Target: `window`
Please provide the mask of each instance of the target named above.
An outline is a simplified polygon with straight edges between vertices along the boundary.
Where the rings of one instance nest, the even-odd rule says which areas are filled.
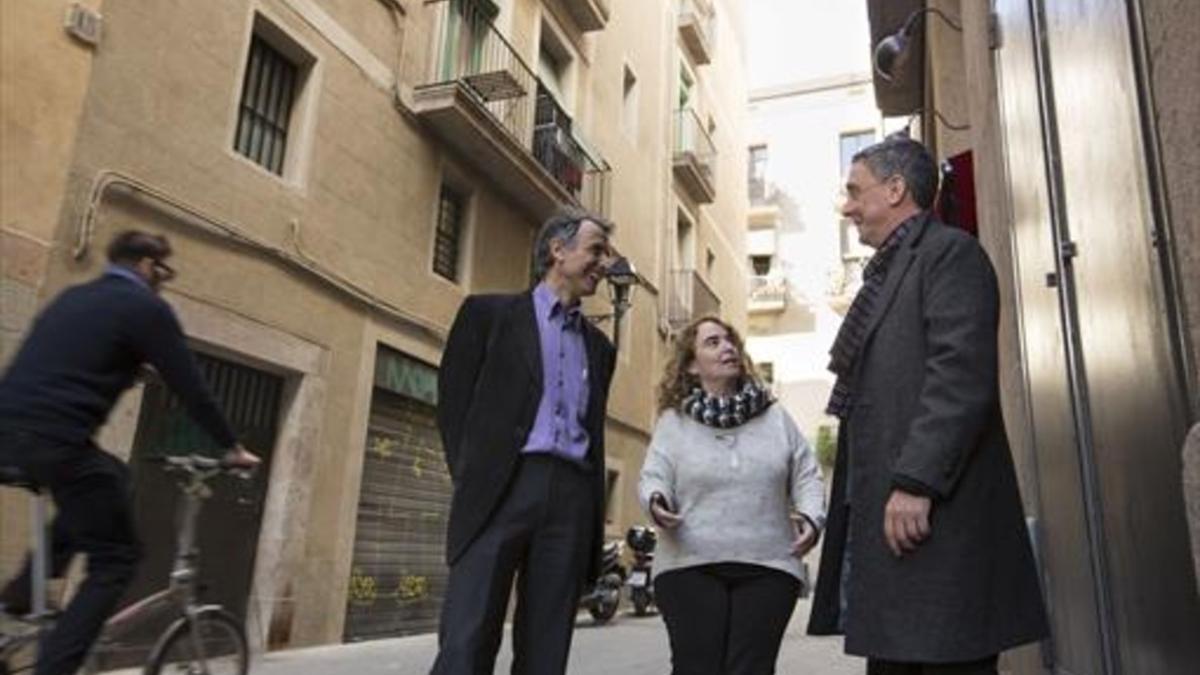
[[[573,82],[572,77],[572,66],[574,62],[572,51],[548,23],[543,23],[539,47],[537,74],[542,83],[562,107],[570,109],[571,105],[570,94]]]
[[[766,198],[766,173],[768,157],[768,152],[766,144],[760,144],[751,147],[749,151],[749,173],[748,177],[749,195],[752,204],[759,204]]]
[[[443,185],[440,194],[435,235],[433,258],[433,268],[435,273],[453,282],[459,281],[459,265],[462,234],[466,200],[461,194],[448,186]]]
[[[693,222],[682,210],[677,213],[676,242],[676,261],[679,270],[692,270],[695,263],[695,245],[693,237]]]
[[[272,172],[282,175],[290,120],[297,79],[297,67],[260,37],[255,35],[252,39],[243,88],[235,147],[237,151]]]
[[[685,60],[681,60],[679,86],[679,109],[686,109],[691,107],[696,80],[695,76],[688,67]]]
[[[755,367],[762,380],[762,383],[769,389],[774,389],[775,378],[774,375],[774,364],[771,362],[758,362]]]
[[[627,137],[635,141],[638,134],[638,96],[637,79],[627,63],[624,68],[623,90],[622,127]]]
[[[840,164],[841,176],[845,177],[849,172],[853,157],[858,151],[875,143],[875,134],[874,130],[856,132],[842,133],[839,138],[840,148]],[[850,261],[868,258],[872,255],[873,250],[859,242],[858,234],[853,222],[847,219],[840,219],[840,249],[843,260]]]
[[[867,131],[844,133],[840,135],[840,155],[841,159],[840,166],[841,176],[845,176],[848,172],[852,163],[852,158],[858,151],[875,143],[875,134],[874,130]]]
[[[620,479],[620,471],[613,468],[606,468],[605,493],[605,519],[606,523],[612,523],[616,521],[619,502],[618,486]]]
[[[767,276],[770,272],[771,268],[772,256],[768,255],[755,255],[751,257],[751,263],[755,276]]]
[[[538,74],[542,82],[561,103],[563,99],[563,90],[562,81],[564,68],[555,56],[543,45],[539,53],[539,63]]]
[[[491,25],[499,12],[498,7],[489,0],[451,0],[441,62],[442,68],[441,76],[444,81],[478,73],[483,65],[484,44],[488,37]]]

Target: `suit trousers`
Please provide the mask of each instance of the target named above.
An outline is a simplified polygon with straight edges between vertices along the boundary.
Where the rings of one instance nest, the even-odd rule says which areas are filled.
[[[668,571],[655,578],[656,602],[667,624],[672,660],[672,675],[768,675],[775,672],[775,664],[785,630],[795,607],[801,583],[791,574],[757,565],[738,563],[717,563]]]
[[[140,558],[140,550],[132,515],[129,471],[125,463],[91,445],[67,446],[22,432],[0,433],[0,462],[18,466],[52,495],[57,514],[51,526],[51,575],[60,577],[76,553],[87,553],[88,575],[52,630],[44,636],[40,646],[35,675],[70,675],[76,672],[109,616],[132,581]],[[22,572],[0,592],[0,599],[10,608],[27,611],[31,602],[31,581],[30,566],[28,560]]]
[[[500,644],[508,601],[515,575],[517,600],[514,617],[512,675],[561,675],[565,673],[576,613],[592,546],[593,488],[590,473],[572,462],[548,455],[528,454],[521,457],[507,493],[483,529],[451,567],[440,620],[438,653],[431,675],[491,675]]]
[[[998,656],[993,656],[981,660],[969,662],[937,664],[905,663],[868,659],[866,675],[997,675]]]

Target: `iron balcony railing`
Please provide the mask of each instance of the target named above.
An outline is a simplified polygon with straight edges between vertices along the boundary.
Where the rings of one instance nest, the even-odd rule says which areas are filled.
[[[751,207],[759,208],[766,207],[778,207],[777,194],[778,189],[773,183],[761,178],[750,178],[748,181],[748,194]]]
[[[693,108],[680,108],[676,114],[676,125],[675,154],[689,156],[693,158],[706,180],[715,184],[715,169],[716,147],[708,131]]]
[[[522,147],[526,148],[546,171],[582,206],[602,213],[606,211],[609,165],[586,145],[573,130],[572,122],[519,53],[493,24],[497,9],[490,0],[427,0],[426,4],[433,7],[440,34],[436,61],[428,87],[460,82],[478,102]]]
[[[788,286],[786,277],[775,275],[756,275],[749,278],[749,297],[751,305],[769,306],[786,304],[788,292]]]
[[[592,210],[602,213],[607,211],[608,166],[573,133],[573,122],[549,90],[539,84],[535,114],[532,151],[535,158],[571,195],[576,201]]]

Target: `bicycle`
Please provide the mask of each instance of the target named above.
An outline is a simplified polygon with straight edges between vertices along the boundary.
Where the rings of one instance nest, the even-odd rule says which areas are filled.
[[[249,476],[245,469],[225,465],[221,461],[197,455],[154,458],[165,466],[166,471],[180,476],[179,487],[183,496],[179,508],[179,529],[174,562],[167,587],[123,609],[108,620],[82,671],[86,674],[99,673],[104,654],[117,652],[122,640],[144,622],[170,611],[176,617],[156,640],[144,667],[143,675],[247,675],[249,668],[249,652],[243,622],[219,605],[201,604],[198,597],[196,523],[204,501],[213,494],[208,482],[220,475]],[[46,601],[48,548],[45,522],[46,496],[40,487],[10,467],[0,469],[0,483],[34,491],[32,550],[32,612],[21,621],[25,629],[10,633],[0,632],[0,675],[11,675],[33,669],[32,653],[41,637],[53,627],[55,615],[48,609]],[[27,663],[16,668],[12,665],[19,658],[30,658]]]

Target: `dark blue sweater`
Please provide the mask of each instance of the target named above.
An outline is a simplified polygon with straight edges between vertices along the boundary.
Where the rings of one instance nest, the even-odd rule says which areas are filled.
[[[131,279],[108,273],[93,281],[66,290],[42,312],[0,382],[0,429],[17,429],[71,444],[85,444],[105,421],[120,394],[132,385],[143,363],[151,364],[184,403],[190,415],[223,447],[233,447],[236,437],[216,404],[186,344],[180,324],[170,306],[152,290]]]

